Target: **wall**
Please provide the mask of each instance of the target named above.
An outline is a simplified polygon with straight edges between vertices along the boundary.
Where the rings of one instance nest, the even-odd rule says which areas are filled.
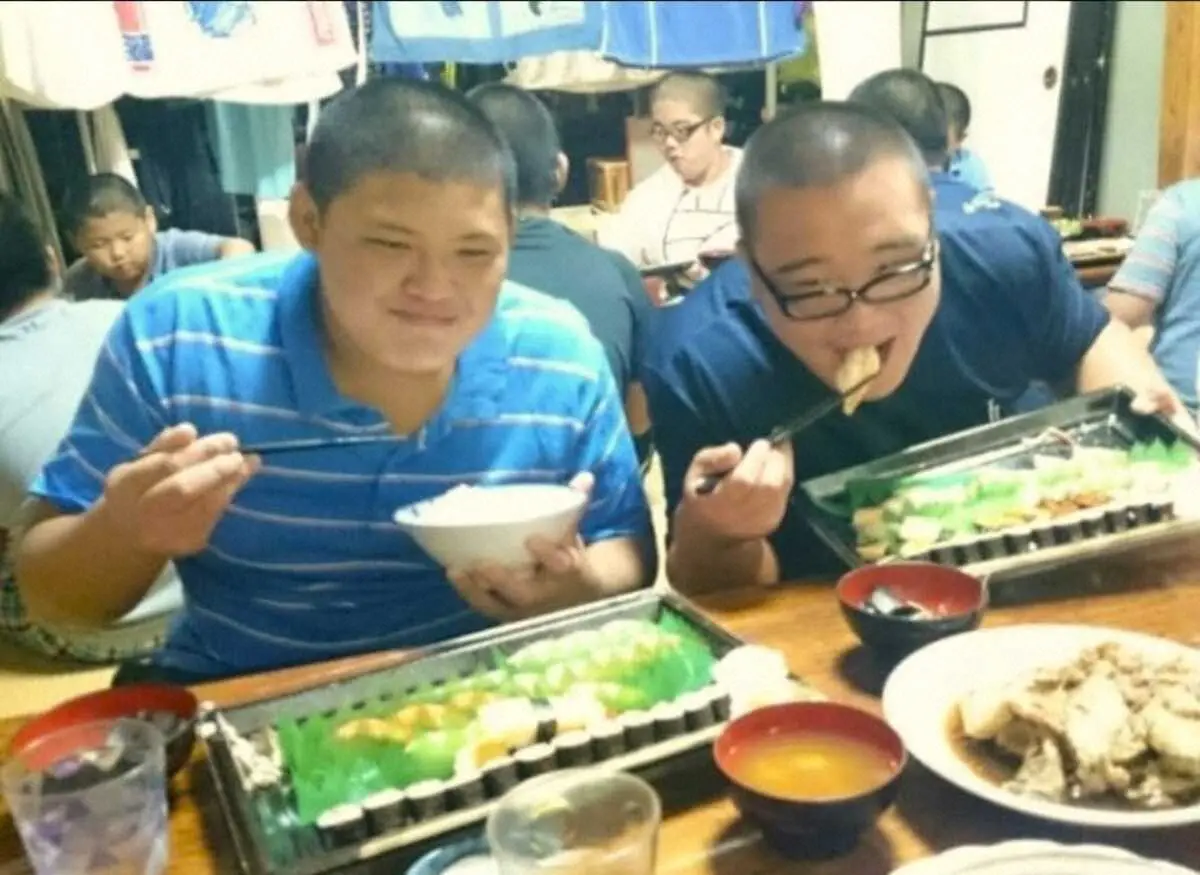
[[[901,62],[903,66],[919,69],[919,60],[920,46],[924,20],[925,0],[901,0]]]
[[[1098,214],[1135,220],[1140,192],[1155,189],[1157,184],[1161,95],[1164,59],[1165,3],[1160,0],[1125,0],[1118,3],[1110,78],[1106,125],[1097,206]]]

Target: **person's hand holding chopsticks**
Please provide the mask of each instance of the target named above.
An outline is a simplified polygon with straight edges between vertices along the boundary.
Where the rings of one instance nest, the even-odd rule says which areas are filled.
[[[192,424],[180,424],[161,431],[139,456],[112,469],[106,479],[103,496],[96,509],[108,517],[117,530],[125,532],[129,546],[143,553],[168,559],[200,552],[207,544],[212,532],[234,497],[259,468],[258,458],[241,454],[236,436],[224,432],[200,437]]]
[[[734,540],[752,540],[769,536],[778,528],[784,516],[794,481],[794,459],[791,441],[786,441],[774,446],[767,440],[759,439],[744,450],[735,443],[702,449],[695,456],[684,479],[684,511],[711,533]],[[715,475],[723,475],[712,491],[704,492],[699,487]]]

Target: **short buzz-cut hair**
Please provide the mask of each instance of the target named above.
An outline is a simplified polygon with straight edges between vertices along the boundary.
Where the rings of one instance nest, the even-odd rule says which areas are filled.
[[[541,207],[549,206],[559,194],[558,157],[562,150],[558,131],[554,119],[549,110],[537,96],[521,88],[501,82],[482,84],[468,92],[467,96],[493,124],[505,140],[512,154],[516,167],[518,204]]]
[[[688,104],[702,117],[710,119],[724,116],[727,106],[727,96],[725,88],[716,76],[697,70],[677,70],[667,74],[654,85],[650,94],[650,105],[661,99],[676,100]]]
[[[931,167],[943,167],[948,159],[949,128],[946,110],[935,82],[923,73],[914,69],[896,68],[875,74],[854,88],[848,98],[851,102],[864,104],[893,117],[915,141]]]
[[[928,189],[928,169],[919,150],[902,127],[891,118],[866,106],[845,102],[822,101],[799,105],[789,109],[758,129],[746,144],[735,187],[736,214],[743,239],[749,242],[755,236],[757,211],[761,199],[767,191],[780,188],[802,188],[828,186],[857,174],[876,161],[886,158],[896,158],[909,164],[915,183]]]
[[[948,82],[937,82],[937,88],[945,108],[948,121],[957,131],[961,135],[968,129],[971,118],[971,103],[966,93],[960,87]]]
[[[0,191],[0,321],[6,319],[37,295],[51,290],[53,278],[44,240],[34,220],[18,199],[12,195]]]
[[[82,187],[67,199],[66,211],[67,229],[70,234],[78,234],[89,219],[98,219],[114,213],[126,213],[141,217],[147,212],[147,202],[137,187],[121,175],[110,173],[100,173],[90,176]]]
[[[507,208],[515,206],[516,174],[512,156],[499,133],[481,111],[464,96],[440,84],[384,76],[338,96],[322,110],[307,149],[302,178],[318,209],[325,210],[332,202],[355,186],[365,176],[380,172],[411,173],[432,181],[468,181],[502,188]]]

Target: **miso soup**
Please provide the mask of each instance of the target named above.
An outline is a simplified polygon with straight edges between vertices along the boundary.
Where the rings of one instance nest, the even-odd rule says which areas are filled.
[[[742,784],[764,795],[798,801],[813,801],[858,795],[869,791],[885,783],[895,771],[895,764],[888,755],[867,744],[832,734],[810,733],[790,733],[760,739],[738,751],[730,764],[730,771]]]

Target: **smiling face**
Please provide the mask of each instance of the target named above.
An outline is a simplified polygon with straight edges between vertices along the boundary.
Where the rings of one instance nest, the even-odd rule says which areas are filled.
[[[871,163],[859,173],[826,187],[770,189],[759,199],[751,255],[781,295],[792,297],[834,288],[859,289],[872,281],[920,262],[931,253],[931,208],[929,191],[904,159],[885,157]],[[940,275],[935,257],[932,267],[881,282],[867,295],[919,289],[909,296],[883,304],[860,300],[840,315],[802,322],[786,316],[760,277],[754,277],[753,286],[775,335],[824,383],[835,388],[837,372],[851,350],[871,346],[879,352],[881,371],[866,393],[867,400],[886,397],[898,389],[908,373],[940,298]]]
[[[664,97],[655,100],[652,106],[652,135],[665,160],[686,183],[693,184],[703,181],[710,168],[720,161],[725,124],[723,117],[707,118],[690,102]]]
[[[326,330],[336,353],[380,370],[409,375],[444,374],[452,370],[458,356],[490,320],[506,270],[511,223],[502,188],[466,181],[434,181],[412,173],[376,172],[363,177],[320,212],[302,185],[293,193],[292,220],[298,239],[319,261]]]

